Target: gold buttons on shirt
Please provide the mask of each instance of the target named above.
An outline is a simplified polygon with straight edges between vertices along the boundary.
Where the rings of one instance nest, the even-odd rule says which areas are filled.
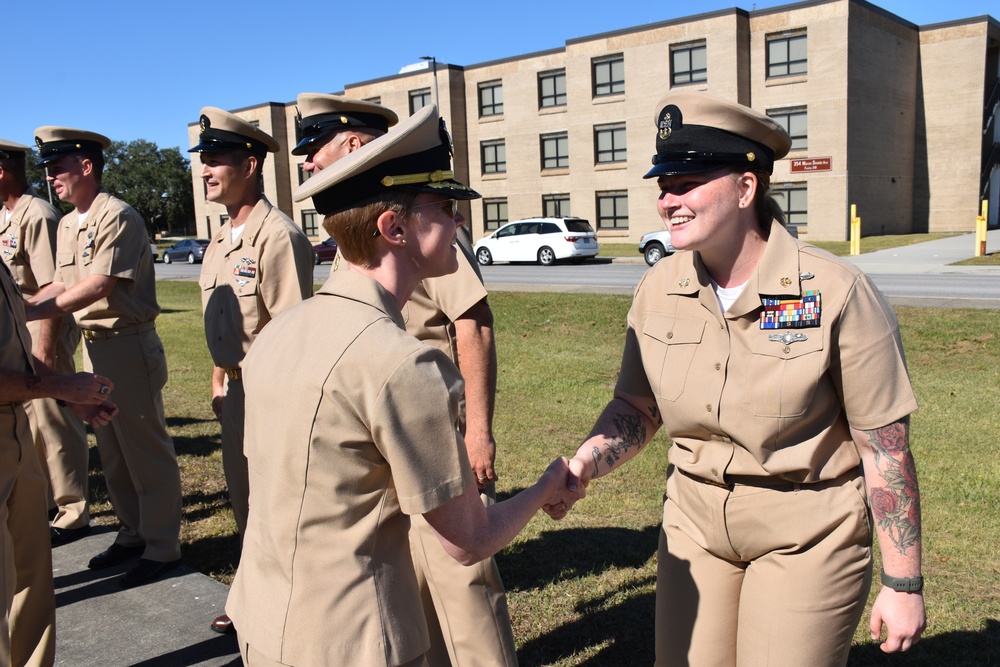
[[[790,353],[791,349],[789,346],[785,346],[782,351],[786,354]]]
[[[711,404],[707,404],[706,407],[706,411],[708,412],[712,412],[713,408]]]
[[[715,366],[715,370],[721,370],[721,365],[720,363],[716,363]]]
[[[719,475],[718,469],[713,467],[711,470],[711,472],[714,477],[718,477]]]
[[[672,339],[673,335],[673,332],[668,332],[666,335],[667,340]]]

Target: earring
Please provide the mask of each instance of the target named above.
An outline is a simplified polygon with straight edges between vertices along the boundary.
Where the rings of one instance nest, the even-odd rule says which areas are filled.
[[[401,241],[401,245],[404,246],[406,245],[406,239],[402,239]]]

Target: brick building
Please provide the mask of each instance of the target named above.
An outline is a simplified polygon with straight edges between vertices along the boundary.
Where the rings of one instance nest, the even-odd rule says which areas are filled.
[[[471,65],[424,63],[390,76],[346,85],[340,94],[379,102],[405,117],[437,97],[455,144],[455,173],[484,196],[464,206],[475,239],[506,221],[541,214],[579,216],[591,221],[603,241],[631,241],[662,225],[655,211],[656,184],[642,179],[654,152],[654,105],[667,91],[679,88],[703,90],[750,106],[783,122],[793,138],[793,151],[776,165],[772,189],[803,239],[846,240],[850,205],[857,205],[864,235],[919,232],[971,232],[983,198],[989,200],[990,226],[997,227],[1000,202],[1000,22],[988,15],[920,27],[862,0],[811,0],[753,12],[734,8],[570,40],[560,48]],[[313,236],[326,237],[309,202],[293,203],[290,195],[302,180],[301,159],[286,152],[297,142],[295,103],[270,103],[234,110],[280,140],[287,149],[265,163],[265,194]],[[224,209],[205,201],[197,160],[192,166],[199,237],[211,234],[223,223]],[[198,129],[196,121],[188,128],[193,146]]]

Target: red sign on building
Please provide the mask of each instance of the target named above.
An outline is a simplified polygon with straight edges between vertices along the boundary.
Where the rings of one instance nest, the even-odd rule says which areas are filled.
[[[818,157],[816,158],[809,158],[791,159],[791,173],[803,173],[827,171],[832,171],[832,157]]]

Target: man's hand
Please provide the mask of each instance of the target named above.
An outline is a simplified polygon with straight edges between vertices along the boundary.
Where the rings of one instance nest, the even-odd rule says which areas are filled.
[[[86,405],[75,403],[69,403],[68,406],[74,414],[83,421],[96,428],[107,425],[118,414],[119,410],[117,406],[111,401],[106,401],[97,405]]]
[[[471,435],[466,437],[465,442],[471,466],[479,489],[481,490],[490,483],[495,482],[498,478],[494,467],[496,451],[496,444],[492,436],[472,437]]]
[[[218,421],[222,422],[221,421],[222,414],[223,410],[223,395],[213,395],[211,402],[211,406],[214,413]]]
[[[542,508],[552,519],[557,520],[564,518],[575,503],[586,496],[587,482],[582,482],[583,465],[574,459],[568,461],[562,456],[549,466],[546,476],[556,467],[562,475],[550,499]],[[559,466],[555,464],[565,462],[565,466]]]
[[[920,592],[900,592],[883,586],[872,608],[870,626],[872,641],[879,641],[884,627],[887,634],[885,641],[879,646],[883,652],[890,653],[906,651],[919,641],[921,635],[926,626],[926,620],[923,596]]]
[[[72,375],[58,377],[60,384],[57,390],[52,392],[53,396],[69,403],[92,406],[104,404],[114,387],[113,382],[108,378],[88,372],[79,372]]]

